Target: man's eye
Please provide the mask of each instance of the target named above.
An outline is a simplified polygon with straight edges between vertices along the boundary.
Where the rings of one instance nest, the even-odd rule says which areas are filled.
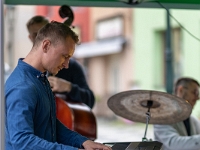
[[[67,59],[69,57],[64,55],[63,54],[64,59]]]
[[[32,35],[34,39],[37,35],[37,33],[34,33]]]

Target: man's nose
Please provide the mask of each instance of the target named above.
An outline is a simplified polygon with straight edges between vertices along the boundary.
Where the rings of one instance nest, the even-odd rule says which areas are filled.
[[[196,96],[196,100],[199,100],[200,98],[199,96]]]
[[[66,70],[69,66],[69,60],[71,59],[66,59],[64,63],[63,64],[64,68],[66,68]]]

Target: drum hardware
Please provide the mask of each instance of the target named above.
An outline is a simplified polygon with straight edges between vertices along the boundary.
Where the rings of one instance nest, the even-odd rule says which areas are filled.
[[[151,116],[150,109],[153,103],[153,102],[149,100],[150,101],[147,101],[148,112],[147,110],[146,115],[146,126],[144,136],[142,139],[142,141],[148,141],[146,137],[146,135],[148,127],[149,121]]]
[[[109,146],[111,146],[112,150],[161,150],[162,146],[162,143],[161,143],[157,141],[148,141],[144,142],[118,142],[106,143],[102,143]]]
[[[114,95],[109,98],[107,102],[108,107],[117,115],[126,119],[137,122],[146,123],[146,112],[150,111],[150,118],[151,118],[148,123],[151,124],[171,124],[182,121],[189,117],[192,111],[192,107],[188,102],[188,101],[174,95],[169,94],[164,92],[157,91],[139,90],[131,90],[129,91],[121,92]]]
[[[129,149],[124,149],[127,150],[131,150],[135,145],[135,150],[136,150],[136,145],[140,145],[147,146],[145,147],[149,150],[157,149],[156,150],[161,148],[160,143],[156,141],[149,141],[146,137],[148,126],[150,124],[171,124],[184,120],[189,117],[192,111],[192,107],[188,102],[188,101],[180,98],[174,95],[169,94],[164,92],[157,91],[141,90],[131,90],[129,91],[121,92],[114,95],[109,98],[107,103],[109,108],[117,115],[132,121],[144,123],[146,123],[146,126],[144,136],[141,140],[143,141],[136,144],[135,142],[130,142],[130,144],[132,143],[132,146],[128,145]],[[116,145],[117,143],[114,146]]]

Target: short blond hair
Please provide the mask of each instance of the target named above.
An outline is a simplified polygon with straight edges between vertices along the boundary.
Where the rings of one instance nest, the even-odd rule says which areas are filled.
[[[63,41],[67,39],[65,38],[71,37],[76,44],[78,44],[79,40],[78,35],[67,25],[66,24],[55,21],[53,21],[49,23],[44,26],[39,30],[35,39],[33,47],[34,46],[36,45],[45,39],[46,38],[52,39],[50,40],[55,44],[57,40]]]

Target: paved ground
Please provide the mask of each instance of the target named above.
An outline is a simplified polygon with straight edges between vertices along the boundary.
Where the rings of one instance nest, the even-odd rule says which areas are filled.
[[[146,125],[142,123],[136,123],[125,121],[120,120],[116,121],[111,121],[100,118],[97,118],[97,134],[98,136],[96,140],[98,142],[104,143],[113,142],[133,142],[142,141],[143,136],[144,138],[145,129]],[[153,129],[152,125],[149,125],[148,128],[146,136],[147,139],[153,139]]]

